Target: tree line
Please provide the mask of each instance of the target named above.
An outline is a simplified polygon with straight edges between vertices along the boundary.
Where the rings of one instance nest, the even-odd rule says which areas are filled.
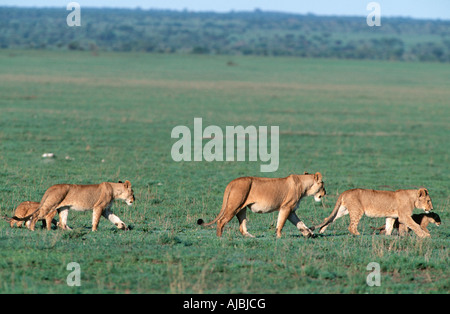
[[[382,25],[371,27],[367,25],[365,17],[318,16],[310,14],[304,15],[261,11],[220,13],[158,10],[81,8],[81,27],[69,27],[66,22],[66,17],[70,12],[63,8],[30,8],[0,7],[0,48],[5,49],[87,50],[97,53],[103,51],[133,51],[159,53],[177,53],[282,56],[315,57],[355,59],[422,61],[450,62],[450,21],[440,20],[420,20],[408,18],[382,18]]]

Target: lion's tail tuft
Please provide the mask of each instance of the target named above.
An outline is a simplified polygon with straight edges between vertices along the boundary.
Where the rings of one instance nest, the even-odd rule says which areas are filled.
[[[204,220],[200,218],[200,219],[197,220],[197,224],[199,225],[203,225],[204,224]]]

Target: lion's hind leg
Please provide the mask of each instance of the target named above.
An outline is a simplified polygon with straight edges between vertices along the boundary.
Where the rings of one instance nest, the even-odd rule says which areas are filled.
[[[349,214],[347,207],[343,206],[345,205],[340,205],[340,206],[335,217],[329,222],[330,224],[343,216]],[[325,225],[319,229],[319,233],[324,233],[326,229],[329,225],[328,223],[327,225]]]
[[[225,211],[223,215],[218,219],[217,224],[217,228],[216,233],[218,237],[222,236],[223,230],[225,226],[236,214],[236,211],[238,210],[228,210],[230,211]]]
[[[57,207],[59,204],[56,205],[50,205],[50,207],[46,206],[42,206],[40,210],[32,216],[32,217],[29,221],[28,220],[26,225],[30,230],[34,231],[36,223],[40,220],[44,220],[45,222],[45,218],[48,214],[52,215],[54,210],[56,212]],[[51,223],[46,223],[46,228],[47,230],[51,230]]]
[[[53,219],[56,215],[57,214],[57,210],[54,210],[50,212],[49,213],[45,218],[43,221],[43,227],[46,227],[50,225],[50,229],[53,222],[56,226],[56,221]],[[47,229],[49,229],[48,227]]]
[[[230,206],[230,204],[229,203],[223,214],[217,221],[217,229],[216,233],[218,237],[222,236],[223,231],[224,227],[233,217],[237,215],[243,210],[245,211],[247,209],[242,209],[242,207]],[[247,232],[244,234],[246,230],[246,215],[245,213],[240,215],[243,220],[241,225],[241,221],[239,217],[238,218],[240,222],[240,230],[242,229],[241,234],[243,230],[244,231],[243,235],[248,236],[252,236]]]
[[[248,203],[246,204],[247,197],[250,191],[250,186],[251,182],[248,180],[239,180],[231,183],[227,186],[228,194],[226,190],[224,196],[223,213],[217,221],[217,229],[216,233],[219,237],[222,235],[224,227],[232,218],[247,207]],[[242,193],[239,191],[246,191],[246,193]],[[246,219],[245,213],[240,215],[243,215]],[[244,229],[246,221],[242,227]]]
[[[363,211],[358,209],[353,209],[355,210],[348,210],[348,211],[350,218],[350,224],[348,228],[349,231],[354,235],[360,235],[360,234],[357,229],[359,222],[362,217],[364,213]]]
[[[57,185],[49,188],[44,194],[39,206],[39,210],[33,215],[29,228],[30,230],[34,231],[36,224],[38,220],[43,219],[52,211],[57,210],[60,206],[60,205],[64,200],[68,193],[70,188],[69,185]],[[47,224],[47,230],[51,230],[51,224]]]
[[[388,217],[386,218],[385,227],[385,234],[387,235],[391,235],[394,228],[394,224],[396,220],[396,218]]]
[[[56,223],[56,226],[61,229],[64,230],[73,230],[67,225],[67,221],[69,212],[69,207],[62,207],[58,209],[59,217],[59,222]]]
[[[245,208],[240,211],[236,215],[239,221],[240,227],[239,225],[239,229],[242,235],[248,237],[254,237],[253,235],[248,232],[246,225],[247,222],[246,213],[247,208]]]
[[[408,228],[405,224],[399,223],[398,229],[399,235],[400,236],[404,236],[408,234]]]

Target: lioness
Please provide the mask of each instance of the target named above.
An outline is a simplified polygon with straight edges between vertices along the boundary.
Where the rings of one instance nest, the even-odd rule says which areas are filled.
[[[235,179],[228,184],[224,192],[222,209],[214,220],[205,224],[201,218],[196,222],[200,225],[207,226],[217,222],[217,236],[221,236],[225,225],[236,215],[240,225],[239,229],[243,236],[254,237],[247,231],[246,224],[246,210],[247,208],[256,213],[269,213],[275,211],[279,211],[277,222],[276,231],[277,237],[281,237],[281,231],[287,219],[297,227],[304,236],[309,237],[314,235],[312,231],[298,218],[295,212],[299,205],[300,199],[305,196],[313,196],[318,203],[326,193],[322,179],[322,175],[318,172],[314,174],[297,175],[293,174],[285,178],[242,177]]]
[[[421,229],[419,225],[411,218],[413,209],[417,208],[425,210],[426,213],[433,209],[432,203],[427,189],[422,188],[418,190],[381,191],[365,189],[354,189],[345,191],[340,195],[332,212],[320,225],[311,228],[311,230],[318,228],[320,233],[324,232],[329,224],[339,218],[347,214],[350,214],[350,222],[349,231],[355,235],[359,235],[357,228],[359,221],[364,214],[369,217],[387,217],[386,222],[386,234],[390,235],[392,231],[395,219],[398,218],[399,222],[411,229],[420,237],[430,237],[429,233]]]
[[[441,220],[439,215],[435,213],[423,213],[419,214],[413,214],[411,218],[418,224],[419,224],[423,231],[430,233],[429,232],[427,228],[427,227],[430,223],[434,223],[437,227],[441,224]],[[396,218],[393,225],[393,229],[398,229],[399,235],[404,235],[410,230],[403,224],[399,223],[398,218]],[[380,234],[385,234],[386,232],[386,224],[380,227],[376,228],[371,227],[373,228],[372,229],[381,231],[380,232]]]
[[[31,215],[35,212],[39,206],[39,202],[26,201],[19,204],[15,211],[13,215],[22,218]],[[29,228],[31,221],[31,216],[28,220],[24,221],[22,220],[20,221],[13,218],[4,217],[10,224],[11,229],[16,225],[20,228],[25,221],[27,227]],[[49,213],[43,220],[42,218],[44,228],[48,224],[52,224],[57,225],[57,221],[53,219],[57,212],[56,211]]]
[[[34,230],[36,222],[46,216],[52,211],[58,210],[60,218],[59,228],[68,229],[67,224],[67,217],[69,209],[78,211],[93,210],[92,231],[96,231],[99,223],[100,216],[102,215],[113,223],[120,229],[127,229],[127,226],[116,216],[110,210],[112,203],[115,199],[125,200],[128,205],[132,205],[135,199],[133,190],[132,190],[130,181],[127,180],[125,183],[119,182],[120,183],[104,182],[100,184],[90,185],[60,184],[50,187],[45,193],[37,210],[32,215],[22,218],[12,217],[17,220],[25,220],[32,216],[30,226],[30,230]],[[47,224],[47,229],[50,230],[50,225]]]

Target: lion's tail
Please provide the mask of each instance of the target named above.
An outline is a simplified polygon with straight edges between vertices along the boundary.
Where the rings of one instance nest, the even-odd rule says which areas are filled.
[[[227,207],[228,200],[231,190],[231,189],[230,185],[228,185],[225,190],[223,200],[222,207],[219,213],[214,220],[210,221],[212,222],[205,223],[203,219],[201,219],[201,218],[197,220],[197,224],[203,226],[207,226],[211,225],[215,223],[222,217],[225,212],[225,210]]]
[[[324,227],[333,222],[335,218],[342,203],[342,201],[343,195],[341,194],[338,198],[338,199],[333,210],[330,215],[326,218],[324,220],[321,224],[314,226],[310,228],[312,230],[319,229],[319,230]]]
[[[373,232],[377,231],[381,231],[385,230],[385,225],[384,225],[380,227],[376,227],[370,226],[371,229],[375,231]]]

